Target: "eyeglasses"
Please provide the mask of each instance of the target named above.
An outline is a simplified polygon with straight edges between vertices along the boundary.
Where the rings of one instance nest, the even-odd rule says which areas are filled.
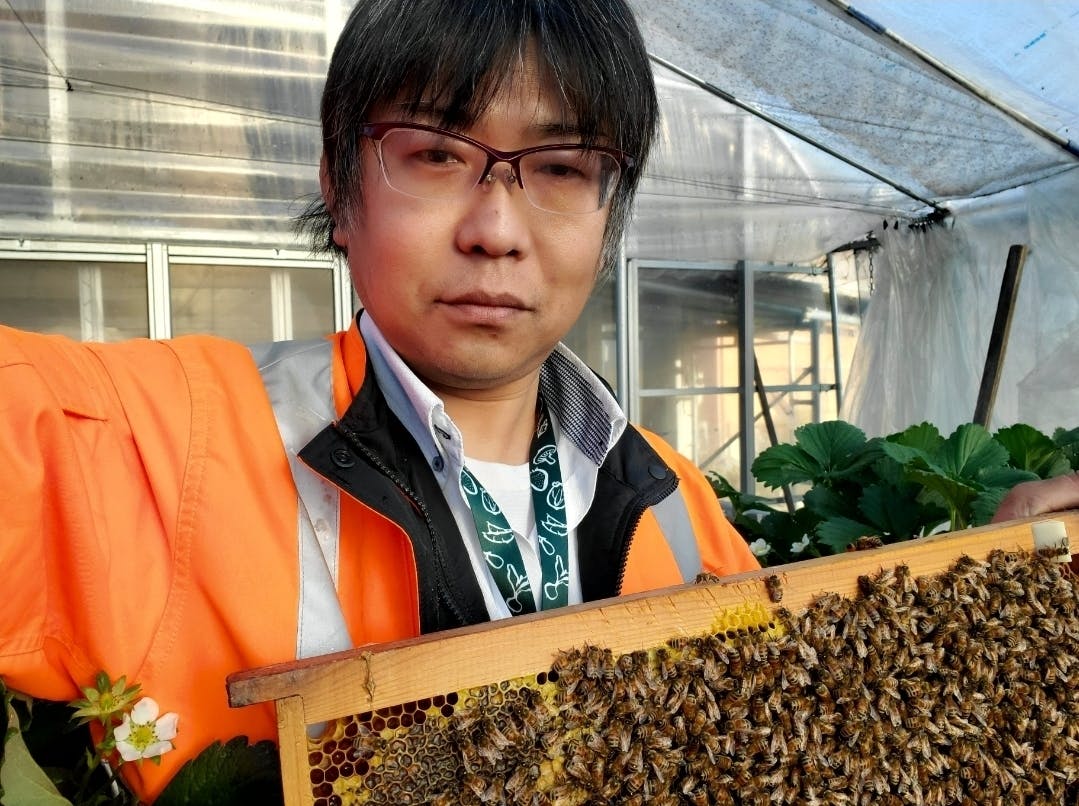
[[[495,181],[493,170],[496,163],[506,163],[510,168],[506,179],[520,187],[532,205],[542,210],[567,214],[584,214],[600,210],[611,200],[623,170],[632,167],[635,159],[617,149],[573,144],[542,145],[513,151],[499,151],[470,138],[437,127],[408,122],[384,122],[363,125],[361,135],[375,141],[384,178],[389,186],[402,193],[423,199],[450,199],[464,196],[482,182]]]

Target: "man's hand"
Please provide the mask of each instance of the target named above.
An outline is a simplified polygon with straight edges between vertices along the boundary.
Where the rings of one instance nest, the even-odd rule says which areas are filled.
[[[1031,517],[1044,513],[1079,508],[1079,474],[1073,473],[1048,479],[1024,482],[1017,485],[1004,497],[991,522],[995,523],[1008,520]]]

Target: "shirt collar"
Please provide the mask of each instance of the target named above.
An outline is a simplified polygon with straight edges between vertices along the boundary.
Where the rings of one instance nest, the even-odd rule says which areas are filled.
[[[561,431],[560,437],[568,438],[597,468],[623,433],[627,420],[618,403],[603,382],[561,342],[541,366],[540,391]],[[429,458],[446,453],[451,465],[463,464],[463,444],[460,432],[446,413],[442,401],[417,377],[385,339],[371,316],[364,314],[359,317],[359,327],[367,347],[372,369],[388,403]]]

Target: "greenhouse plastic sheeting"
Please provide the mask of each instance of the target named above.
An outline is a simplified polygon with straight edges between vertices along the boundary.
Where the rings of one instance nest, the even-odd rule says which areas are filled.
[[[641,0],[636,4],[652,52],[778,121],[933,202],[984,195],[1035,181],[1075,164],[1075,157],[969,92],[890,39],[876,35],[827,0],[706,0],[657,3]],[[1012,2],[1008,0],[961,2],[879,0],[854,4],[895,32],[901,42],[920,43],[955,68],[969,69],[975,79],[1066,140],[1079,124],[1076,54],[1079,50],[1079,4],[1072,2]]]
[[[818,264],[842,244],[874,241],[875,288],[848,387],[845,415],[876,433],[928,419],[944,426],[971,418],[1008,245],[1022,242],[1030,247],[992,422],[1064,423],[1079,406],[1075,357],[1079,226],[1077,131],[1079,109],[1079,0],[862,0],[851,15],[840,0],[632,0],[653,58],[663,114],[657,152],[646,167],[637,213],[625,240],[628,258]],[[295,246],[289,219],[317,192],[318,102],[328,55],[351,4],[345,0],[8,0],[0,6],[0,238],[102,239]],[[950,214],[929,230],[919,226],[933,210]]]
[[[918,217],[934,204],[1026,184],[1074,164],[1074,158],[986,104],[823,0],[640,0],[635,3],[651,54],[678,69],[680,76],[656,65],[664,117],[659,147],[647,171],[628,249],[643,258],[806,261],[863,234],[882,219]],[[342,0],[234,0],[228,3],[125,0],[9,0],[0,12],[0,236],[198,238],[291,245],[289,219],[317,190],[317,106],[328,54],[351,4]],[[980,80],[1006,86],[1001,94],[1056,130],[1074,127],[1076,82],[1060,65],[1074,63],[1076,3],[873,3],[865,8],[923,46],[943,50]],[[844,157],[840,159],[759,120],[761,113]],[[704,81],[745,106],[735,107],[690,81]]]
[[[923,230],[893,229],[881,233],[882,248],[873,258],[874,293],[864,322],[848,386],[843,415],[873,435],[885,435],[922,421],[932,422],[946,434],[974,416],[1009,247],[1017,243],[1031,246],[1020,279],[990,428],[1023,421],[1050,434],[1056,427],[1079,427],[1079,250],[1077,246],[1079,170],[1005,194],[991,200],[969,203],[957,211],[954,221]]]

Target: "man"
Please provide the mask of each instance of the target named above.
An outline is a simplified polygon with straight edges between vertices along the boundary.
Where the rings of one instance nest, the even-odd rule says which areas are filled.
[[[274,736],[270,708],[227,709],[223,679],[235,670],[691,580],[698,572],[733,573],[757,567],[696,467],[656,437],[629,427],[610,392],[559,342],[576,320],[620,237],[656,122],[657,106],[645,49],[623,0],[364,0],[354,9],[332,57],[323,102],[323,204],[304,217],[323,245],[345,253],[364,311],[350,330],[317,343],[272,345],[254,350],[206,337],[100,346],[0,330],[0,511],[5,531],[0,553],[5,600],[0,606],[0,673],[13,689],[68,700],[100,670],[125,676],[180,720],[175,752],[128,772],[137,791],[151,800],[181,763],[217,738]]]

